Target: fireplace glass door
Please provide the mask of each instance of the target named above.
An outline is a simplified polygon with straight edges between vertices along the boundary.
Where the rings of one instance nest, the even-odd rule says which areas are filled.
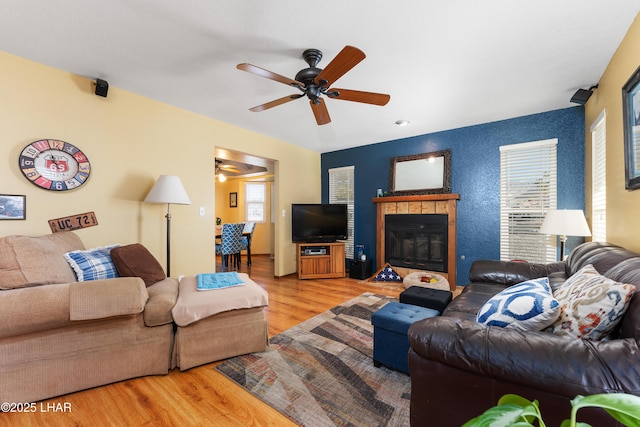
[[[447,265],[448,220],[447,215],[437,214],[402,214],[398,215],[385,215],[385,261],[394,266],[442,272],[447,272]]]

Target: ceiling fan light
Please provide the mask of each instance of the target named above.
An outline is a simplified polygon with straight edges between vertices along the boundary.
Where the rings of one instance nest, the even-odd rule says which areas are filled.
[[[227,179],[225,175],[221,173],[220,174],[219,172],[218,177],[219,182],[225,182]]]

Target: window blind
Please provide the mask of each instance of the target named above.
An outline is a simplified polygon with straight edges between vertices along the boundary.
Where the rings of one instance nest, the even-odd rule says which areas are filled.
[[[354,255],[354,166],[346,166],[348,167],[335,168],[329,169],[329,203],[336,204],[347,204],[348,218],[348,238],[345,242],[345,254],[346,258],[352,259]]]
[[[591,127],[592,141],[592,199],[591,214],[592,218],[591,222],[592,241],[596,241],[605,242],[607,238],[606,229],[606,115],[604,110]]]
[[[257,222],[264,222],[265,220],[266,189],[264,183],[245,183],[245,207],[246,211],[245,213],[246,221]]]
[[[547,236],[538,232],[548,209],[556,209],[557,191],[557,164],[556,155],[557,139],[546,140],[501,146],[500,151],[500,258],[504,261],[522,259],[531,262],[552,262],[556,260],[557,249],[556,236]]]

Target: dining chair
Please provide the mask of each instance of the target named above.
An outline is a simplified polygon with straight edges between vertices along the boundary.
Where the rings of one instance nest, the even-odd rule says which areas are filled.
[[[229,256],[232,256],[232,267],[239,269],[240,267],[241,238],[244,227],[243,223],[231,223],[222,225],[221,242],[222,243],[216,244],[216,255],[222,255],[222,270],[229,266]]]
[[[241,238],[241,250],[247,250],[247,264],[251,266],[251,245],[252,239],[256,224],[255,222],[245,222],[244,225],[243,234]]]

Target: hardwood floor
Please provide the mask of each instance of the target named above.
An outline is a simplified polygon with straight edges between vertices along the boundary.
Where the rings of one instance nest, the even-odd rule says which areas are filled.
[[[185,371],[171,370],[168,375],[138,378],[58,397],[37,403],[34,413],[0,413],[0,426],[244,426],[294,426],[295,424],[215,370],[216,362]],[[278,278],[273,278],[273,262],[266,256],[253,255],[253,265],[249,268],[244,263],[240,271],[245,272],[269,293],[269,306],[267,310],[270,337],[277,334],[332,307],[368,291],[380,294],[397,297],[401,288],[383,287],[349,278],[310,280],[298,280],[296,274]],[[217,271],[221,271],[219,258]]]

